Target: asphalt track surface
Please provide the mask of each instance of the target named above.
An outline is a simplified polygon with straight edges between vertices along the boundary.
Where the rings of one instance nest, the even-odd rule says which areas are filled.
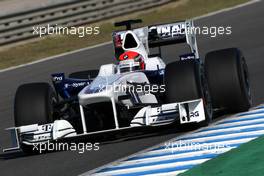
[[[0,154],[0,175],[76,175],[103,165],[115,160],[126,156],[182,134],[180,132],[171,131],[167,133],[152,133],[149,137],[143,136],[128,140],[121,140],[100,145],[100,151],[86,151],[83,155],[76,152],[69,151],[61,152],[55,152],[41,155],[25,156],[20,154],[10,155]],[[196,25],[205,26],[232,26],[232,35],[213,38],[206,36],[198,36],[198,45],[201,57],[204,57],[205,53],[212,50],[230,47],[238,47],[244,52],[249,68],[254,106],[264,102],[264,82],[263,78],[264,74],[264,42],[263,40],[264,22],[263,18],[264,14],[264,1],[227,12],[204,18],[196,21]],[[16,69],[0,73],[0,80],[1,84],[0,89],[0,143],[1,149],[8,144],[9,136],[3,131],[5,128],[13,126],[13,100],[15,91],[18,85],[28,82],[50,81],[50,74],[56,72],[64,72],[69,73],[74,71],[92,69],[98,68],[102,64],[110,63],[113,61],[112,46],[108,45],[68,55],[63,57]],[[169,46],[163,48],[163,57],[167,63],[178,59],[178,55],[182,53],[182,46]]]

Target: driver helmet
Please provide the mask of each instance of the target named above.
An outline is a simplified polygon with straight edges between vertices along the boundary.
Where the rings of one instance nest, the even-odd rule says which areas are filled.
[[[119,56],[119,63],[120,73],[127,72],[131,72],[137,70],[143,70],[145,69],[145,65],[144,60],[142,55],[136,52],[132,51],[127,51],[125,52]]]

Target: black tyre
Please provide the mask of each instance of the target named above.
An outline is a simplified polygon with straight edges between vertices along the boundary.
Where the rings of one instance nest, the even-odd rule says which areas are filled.
[[[69,74],[69,78],[80,79],[92,79],[96,78],[97,74],[98,76],[99,70],[88,70],[86,71],[82,71],[76,72]]]
[[[248,70],[244,57],[239,49],[235,48],[230,48],[226,49],[209,52],[206,56],[205,59],[205,70],[208,80],[209,89],[211,94],[213,106],[215,108],[222,108],[230,110],[233,112],[237,112],[246,111],[250,108],[251,104],[251,97],[249,81]]]
[[[165,84],[166,88],[165,97],[165,101],[168,103],[179,102],[203,98],[205,104],[205,108],[206,120],[199,125],[203,126],[208,125],[212,118],[212,110],[210,96],[208,89],[207,82],[204,73],[203,69],[200,63],[199,63],[194,60],[188,61],[180,61],[171,63],[166,66],[165,73]]]
[[[15,126],[20,126],[34,124],[44,124],[49,123],[53,121],[53,106],[54,104],[57,100],[54,92],[51,86],[47,83],[29,83],[31,84],[26,84],[19,86],[16,92],[15,99],[14,110]]]

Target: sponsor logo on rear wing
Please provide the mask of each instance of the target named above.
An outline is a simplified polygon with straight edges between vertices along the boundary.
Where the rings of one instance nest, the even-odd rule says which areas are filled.
[[[182,43],[186,42],[186,31],[191,31],[192,29],[192,21],[181,21],[183,22],[178,22],[174,23],[166,24],[155,25],[149,26],[149,34],[148,38],[149,44],[150,47],[154,47],[164,45],[174,44],[178,43]]]
[[[185,33],[185,23],[173,23],[171,24],[166,24],[162,25],[154,26],[149,27],[149,33],[151,34],[153,31],[157,33],[158,37],[163,38],[171,38],[176,37],[180,35],[184,35]]]

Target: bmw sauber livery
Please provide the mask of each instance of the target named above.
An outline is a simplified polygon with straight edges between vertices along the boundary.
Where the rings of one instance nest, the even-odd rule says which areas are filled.
[[[193,125],[204,126],[209,124],[214,116],[214,111],[235,112],[245,111],[251,107],[251,99],[247,66],[242,52],[236,48],[221,49],[207,53],[204,59],[200,58],[198,50],[193,21],[189,20],[166,24],[153,25],[137,28],[132,28],[133,23],[140,23],[142,20],[130,20],[114,23],[118,27],[126,26],[125,30],[114,31],[112,35],[115,61],[101,66],[98,70],[85,70],[72,73],[67,76],[63,73],[55,73],[51,75],[53,85],[43,82],[31,83],[20,85],[17,89],[14,101],[14,126],[6,130],[10,130],[13,143],[13,147],[3,150],[8,151],[21,149],[28,153],[34,144],[42,144],[60,139],[71,139],[86,135],[107,132],[120,131],[127,129],[144,128],[148,126],[154,126],[169,125],[177,129],[181,125],[187,128]],[[166,64],[162,55],[162,46],[179,44],[184,42],[190,51],[182,55],[175,54],[175,58],[173,62]]]

